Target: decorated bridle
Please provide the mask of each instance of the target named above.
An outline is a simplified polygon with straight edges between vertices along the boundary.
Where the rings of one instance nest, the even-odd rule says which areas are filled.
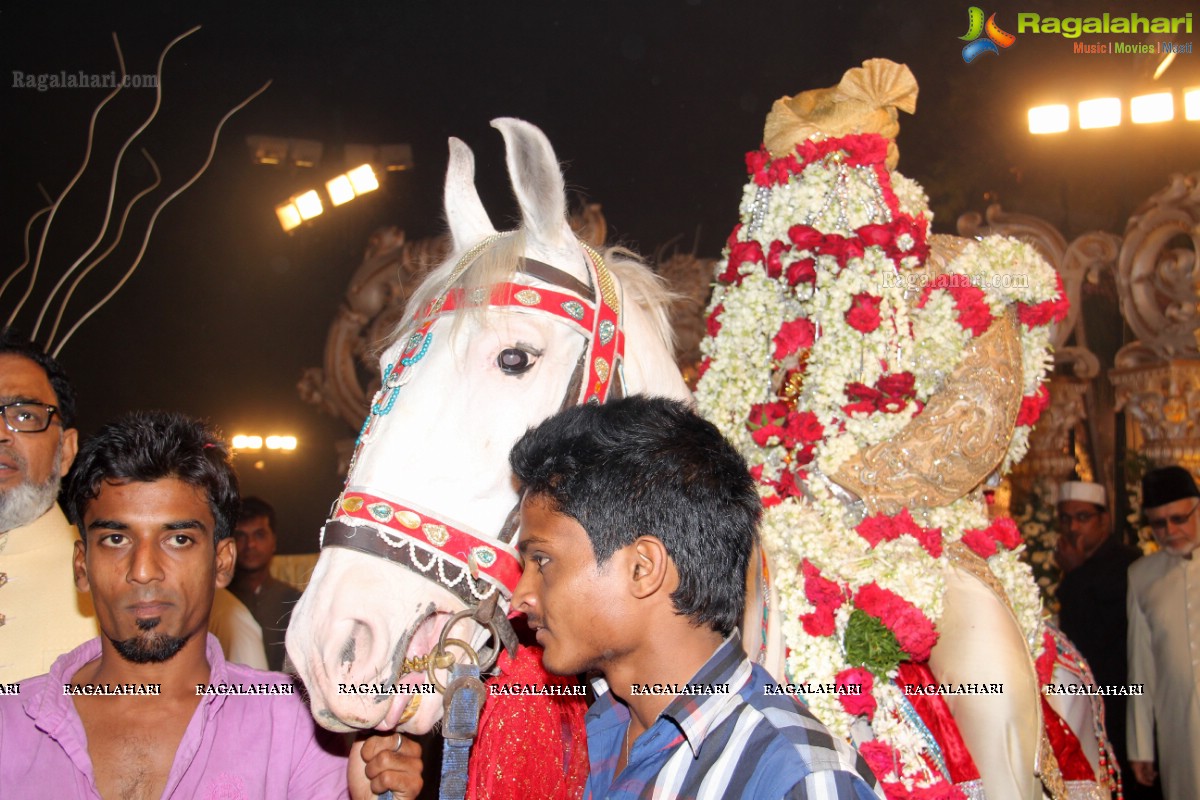
[[[394,364],[386,365],[384,380],[357,441],[349,472],[352,477],[359,452],[369,440],[376,421],[390,412],[403,386],[413,377],[413,369],[430,348],[436,322],[469,304],[550,316],[583,334],[587,342],[564,392],[562,407],[624,396],[623,362],[624,348],[621,302],[617,285],[599,253],[585,243],[579,242],[587,257],[588,285],[556,267],[525,257],[517,271],[553,287],[547,288],[511,280],[474,290],[470,299],[455,284],[486,249],[506,234],[497,234],[483,240],[460,258],[446,283],[446,290],[428,304]],[[486,536],[456,521],[407,501],[348,484],[339,498],[322,533],[321,545],[352,549],[389,560],[445,587],[470,607],[498,592],[509,601],[523,569],[511,541],[515,533],[516,508],[497,536]]]
[[[445,587],[468,607],[452,616],[443,627],[435,650],[426,656],[404,660],[395,679],[409,672],[426,672],[431,683],[443,694],[443,765],[439,798],[457,800],[465,796],[469,755],[484,700],[482,677],[494,664],[502,645],[515,655],[516,637],[498,600],[510,601],[523,570],[512,540],[516,532],[517,507],[511,510],[498,536],[491,537],[400,498],[390,497],[347,483],[321,533],[321,547],[341,547],[384,558]],[[586,344],[565,389],[561,406],[601,402],[624,395],[623,361],[624,340],[620,294],[600,254],[581,240],[588,267],[586,284],[561,269],[524,257],[517,271],[552,287],[536,286],[511,280],[474,290],[469,298],[455,284],[485,250],[506,234],[496,234],[483,240],[460,258],[445,284],[447,288],[426,307],[394,364],[389,364],[358,439],[348,474],[352,476],[359,455],[378,420],[390,412],[403,386],[413,377],[413,368],[428,353],[437,321],[469,304],[550,316],[583,334]],[[478,652],[467,642],[447,637],[455,622],[468,617],[488,629],[494,642],[489,651]],[[449,669],[449,685],[443,685],[435,675],[438,669]],[[458,648],[468,658],[464,664],[448,648]]]

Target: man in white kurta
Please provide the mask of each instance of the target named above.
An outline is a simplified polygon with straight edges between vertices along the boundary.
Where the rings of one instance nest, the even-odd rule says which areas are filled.
[[[77,536],[56,503],[60,481],[71,465],[76,451],[77,433],[74,427],[74,392],[57,362],[6,331],[0,339],[0,562],[0,684],[7,684],[47,672],[57,657],[99,634],[90,598],[76,591],[72,570],[72,550]]]
[[[1185,469],[1174,467],[1151,471],[1143,481],[1143,511],[1162,550],[1135,562],[1129,569],[1128,607],[1129,623],[1128,650],[1130,683],[1144,685],[1144,695],[1131,697],[1128,707],[1128,755],[1136,781],[1148,785],[1155,775],[1156,745],[1164,795],[1167,800],[1195,800],[1200,797],[1200,589],[1200,558],[1192,558],[1200,539],[1200,492]]]

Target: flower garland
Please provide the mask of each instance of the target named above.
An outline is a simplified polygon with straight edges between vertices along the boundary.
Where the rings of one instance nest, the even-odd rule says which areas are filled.
[[[1024,397],[1001,469],[1005,472],[1025,454],[1030,429],[1049,401],[1042,383],[1049,361],[1050,324],[1065,317],[1067,300],[1058,276],[1027,244],[1000,236],[969,242],[936,277],[929,269],[928,200],[919,185],[884,166],[888,140],[875,134],[804,141],[778,159],[763,149],[747,154],[748,181],[740,207],[740,221],[728,239],[709,311],[696,397],[699,408],[747,457],[764,502],[763,541],[781,567],[777,573],[789,679],[857,683],[863,694],[821,694],[806,699],[815,714],[835,733],[849,739],[856,720],[870,723],[875,738],[862,748],[892,797],[956,796],[936,746],[894,680],[900,661],[925,661],[937,639],[936,621],[941,617],[947,545],[960,541],[985,560],[1006,591],[1032,651],[1043,648],[1039,597],[1028,566],[1020,562],[1021,538],[1011,519],[990,520],[978,491],[943,507],[911,509],[859,518],[845,507],[829,477],[854,453],[897,435],[925,406],[957,365],[967,345],[1010,309],[1015,309],[1022,345]]]
[[[1055,508],[1050,499],[1048,488],[1041,482],[1036,482],[1023,505],[1014,509],[1014,517],[1027,547],[1022,558],[1029,563],[1042,596],[1043,606],[1049,613],[1057,615],[1060,603],[1056,596],[1061,574],[1060,569],[1055,560],[1055,550],[1058,537]]]

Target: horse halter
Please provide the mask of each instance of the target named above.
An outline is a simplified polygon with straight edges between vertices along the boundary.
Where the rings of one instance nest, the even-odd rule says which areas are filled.
[[[458,800],[465,797],[470,749],[477,733],[485,692],[481,677],[493,664],[502,646],[514,657],[518,641],[498,600],[510,601],[523,571],[512,541],[517,509],[513,509],[496,537],[489,537],[405,502],[348,484],[336,503],[334,513],[322,531],[321,546],[344,547],[384,558],[450,589],[467,607],[443,625],[436,649],[426,656],[405,660],[398,666],[401,673],[423,670],[443,696],[443,765],[439,799]],[[474,292],[468,300],[471,304],[553,316],[581,333],[587,342],[564,391],[561,408],[580,403],[598,403],[624,394],[623,364],[624,344],[620,297],[615,282],[597,251],[580,242],[587,256],[588,285],[556,267],[523,258],[520,272],[555,288],[549,289],[509,280]],[[397,364],[387,366],[384,380],[359,437],[349,471],[353,477],[356,460],[376,421],[391,411],[399,392],[429,348],[435,322],[463,306],[464,291],[453,286],[479,255],[495,242],[499,235],[482,240],[459,260],[445,285],[449,287],[425,309],[419,324],[402,349]],[[448,637],[455,622],[469,617],[492,634],[492,652],[477,653],[468,642]],[[449,669],[449,685],[442,685],[435,672]],[[450,649],[457,648],[467,660],[463,663]]]
[[[584,403],[598,403],[624,395],[623,361],[624,339],[620,293],[600,254],[580,241],[587,258],[588,285],[556,267],[526,258],[518,271],[554,288],[546,288],[510,280],[475,290],[469,299],[454,285],[478,257],[505,233],[486,238],[460,258],[446,283],[447,289],[426,307],[415,330],[401,349],[397,363],[386,367],[384,380],[362,430],[351,462],[350,475],[376,421],[387,414],[428,348],[436,321],[470,304],[552,316],[585,336],[586,344],[564,392],[562,408]],[[321,545],[351,549],[387,559],[450,590],[469,607],[498,593],[510,600],[523,569],[511,539],[515,532],[515,507],[498,536],[489,536],[399,498],[385,496],[376,490],[348,483],[335,505],[333,515],[323,528]]]

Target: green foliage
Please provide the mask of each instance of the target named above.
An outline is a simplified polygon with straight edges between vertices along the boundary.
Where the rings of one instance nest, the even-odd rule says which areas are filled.
[[[847,662],[863,666],[882,679],[886,679],[888,673],[896,669],[900,662],[906,658],[906,654],[901,648],[895,636],[878,618],[868,614],[860,609],[855,609],[851,614],[847,625],[844,642]]]

